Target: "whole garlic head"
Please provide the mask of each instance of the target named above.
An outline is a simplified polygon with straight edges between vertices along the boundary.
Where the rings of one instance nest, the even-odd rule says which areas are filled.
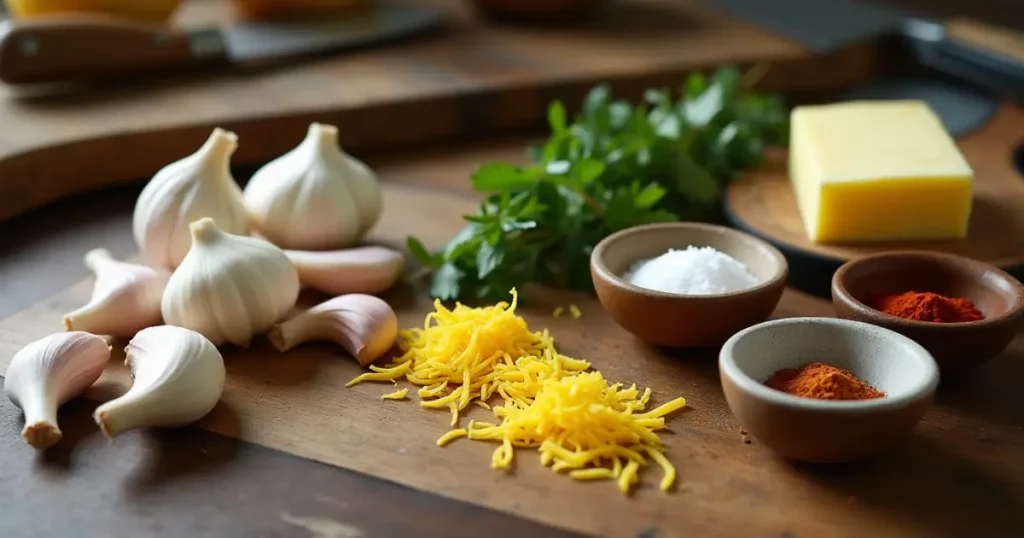
[[[202,418],[214,408],[224,391],[226,372],[222,356],[213,344],[196,332],[178,327],[164,325],[141,330],[126,346],[126,363],[132,371],[133,384],[127,393],[98,407],[92,415],[105,435],[111,438],[125,431],[145,426],[174,427],[186,425]]]
[[[225,233],[209,217],[191,223],[192,247],[168,282],[162,298],[161,309],[165,323],[194,330],[218,346],[227,342],[246,348],[254,335],[264,332],[289,312],[297,301],[300,285],[296,269],[280,249],[264,240]]]
[[[133,217],[133,231],[135,242],[146,259],[158,266],[174,270],[189,250],[190,240],[189,223],[204,217],[213,218],[222,229],[230,233],[248,235],[250,231],[250,218],[242,199],[242,192],[229,171],[230,158],[237,146],[237,135],[217,127],[206,142],[196,153],[168,165],[159,171],[144,188],[137,201]]]
[[[376,176],[366,165],[342,151],[338,144],[338,130],[335,126],[313,123],[301,144],[287,153],[268,163],[256,172],[244,190],[244,201],[252,215],[255,227],[266,238],[282,248],[305,250],[327,250],[351,246],[376,224],[381,211],[381,194]]]

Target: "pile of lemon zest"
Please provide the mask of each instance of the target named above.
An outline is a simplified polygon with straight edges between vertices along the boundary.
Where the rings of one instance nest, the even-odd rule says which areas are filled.
[[[383,399],[390,400],[401,400],[406,399],[408,392],[408,388],[402,388],[402,389],[392,392],[384,394],[380,397]]]
[[[501,443],[491,456],[491,468],[508,469],[513,465],[515,447],[538,449],[542,465],[580,480],[612,479],[627,495],[638,481],[640,467],[648,465],[647,456],[664,470],[660,488],[668,492],[676,478],[676,470],[665,456],[657,431],[665,428],[665,416],[686,406],[682,397],[645,412],[652,393],[648,387],[641,393],[635,385],[624,389],[622,383],[609,384],[599,372],[589,371],[591,363],[559,354],[548,331],[531,332],[523,319],[515,314],[518,296],[513,288],[511,303],[502,302],[490,307],[470,308],[458,302],[452,310],[435,300],[435,311],[426,316],[423,327],[399,331],[401,356],[385,367],[376,367],[350,381],[347,387],[363,381],[393,381],[403,378],[418,387],[422,408],[449,408],[452,428],[457,428],[461,413],[471,404],[491,410],[502,423],[494,424],[471,421],[466,429],[454,429],[437,439],[439,447],[460,437]],[[497,394],[505,403],[492,407],[486,401]],[[568,306],[571,314],[578,319],[582,314],[575,305]]]
[[[609,384],[599,372],[586,372],[560,378],[546,378],[531,401],[523,402],[507,396],[505,405],[492,409],[503,420],[500,425],[493,426],[476,423],[467,433],[469,439],[499,441],[503,444],[492,454],[492,467],[505,470],[511,466],[513,452],[510,447],[538,447],[542,464],[557,472],[568,471],[570,477],[581,479],[616,479],[619,488],[627,494],[637,482],[640,467],[648,464],[646,456],[663,468],[665,475],[660,487],[667,491],[675,479],[676,471],[664,454],[662,443],[655,432],[664,428],[664,416],[683,407],[686,401],[679,398],[641,415],[633,412],[644,407],[636,398],[641,394],[634,385],[624,390],[621,384]]]
[[[513,288],[511,303],[501,302],[493,306],[472,308],[459,303],[452,309],[446,308],[439,300],[434,303],[435,311],[426,316],[423,327],[403,330],[399,334],[399,348],[403,354],[384,367],[371,366],[371,373],[365,373],[350,381],[347,387],[365,381],[391,381],[402,378],[417,386],[421,406],[431,408],[449,408],[453,414],[453,424],[457,424],[459,415],[474,401],[485,401],[497,393],[507,400],[514,400],[521,406],[528,406],[544,379],[567,377],[591,367],[588,362],[562,356],[555,350],[554,341],[546,331],[532,333],[523,319],[515,313],[518,300],[518,293]]]
[[[574,304],[569,304],[569,311],[571,315],[574,319],[579,319],[582,317],[582,313],[579,307]]]
[[[442,447],[454,440],[463,437],[467,436],[467,429],[458,429],[452,430],[439,437],[436,443],[438,447]]]

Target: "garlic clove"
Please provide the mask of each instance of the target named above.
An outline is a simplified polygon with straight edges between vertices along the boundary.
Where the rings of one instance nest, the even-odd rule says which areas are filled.
[[[331,299],[274,326],[268,336],[272,344],[283,353],[302,343],[314,340],[329,340],[341,345],[364,367],[379,358],[393,346],[398,332],[398,320],[392,308],[384,301],[374,296],[361,294],[350,294]]]
[[[192,234],[191,249],[169,280],[161,300],[161,310],[165,323],[190,329],[200,333],[216,345],[227,342],[246,348],[253,335],[263,333],[288,313],[295,306],[300,290],[298,273],[285,254],[277,247],[263,239],[234,235],[224,232],[209,218],[202,218],[190,225]]]
[[[115,260],[107,249],[98,248],[90,251],[84,257],[85,264],[96,276],[92,296],[88,304],[64,316],[63,323],[66,331],[78,330],[128,339],[141,329],[161,324],[160,302],[164,289],[170,276],[168,272],[140,265]]]
[[[161,169],[144,188],[137,201],[133,216],[133,234],[136,243],[147,260],[160,267],[174,270],[188,252],[191,238],[188,225],[198,219],[205,217],[213,218],[221,229],[233,234],[246,235],[250,232],[250,217],[242,199],[242,192],[230,172],[230,159],[237,146],[237,135],[217,127],[206,142],[196,153],[168,165]]]
[[[340,295],[352,293],[360,293],[373,294],[383,292],[394,285],[404,270],[405,260],[401,253],[391,249],[374,246],[330,251],[308,251],[286,250],[285,253],[297,269],[300,281],[304,285],[331,295]]]
[[[382,204],[380,189],[376,176],[365,164],[342,151],[338,144],[338,129],[330,125],[311,123],[305,138],[297,147],[266,164],[254,174],[244,191],[244,201],[252,215],[256,229],[266,238],[282,248],[304,250],[328,250],[348,247],[356,243],[379,219]]]
[[[25,413],[25,425],[21,435],[27,444],[40,449],[51,446],[59,441],[62,435],[57,423],[57,410],[60,405],[83,392],[99,378],[110,357],[110,347],[104,338],[81,331],[55,333],[29,344],[13,356],[5,374],[4,389],[9,399]]]
[[[131,429],[143,427],[175,427],[187,425],[202,418],[216,406],[224,391],[226,373],[222,356],[215,346],[198,332],[178,327],[164,325],[141,330],[126,346],[126,364],[131,370],[134,381],[132,387],[125,394],[98,407],[94,413],[94,419],[108,439]]]

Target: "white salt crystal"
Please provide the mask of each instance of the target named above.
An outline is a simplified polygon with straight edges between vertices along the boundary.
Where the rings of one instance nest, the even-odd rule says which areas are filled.
[[[758,284],[758,279],[751,275],[745,265],[730,256],[710,247],[698,247],[690,246],[683,250],[671,250],[655,258],[638,262],[624,276],[627,282],[636,286],[662,292],[693,295],[728,293],[752,287]]]

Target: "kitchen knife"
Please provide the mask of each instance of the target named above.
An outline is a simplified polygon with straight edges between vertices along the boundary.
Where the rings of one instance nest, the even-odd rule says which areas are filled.
[[[909,17],[901,11],[878,5],[849,0],[704,0],[710,5],[726,13],[796,41],[819,53],[831,53],[847,46],[881,36],[893,35],[905,38],[915,59],[932,68],[1016,96],[1024,95],[1024,34],[971,21],[960,20],[940,21]]]
[[[301,21],[246,21],[220,27],[184,29],[139,24],[120,18],[100,16],[81,16],[0,22],[0,80],[9,84],[43,83],[97,78],[217,64],[248,64],[270,62],[316,53],[348,49],[399,38],[440,26],[445,20],[443,11],[429,6],[388,2],[373,2],[364,9],[338,18]]]

